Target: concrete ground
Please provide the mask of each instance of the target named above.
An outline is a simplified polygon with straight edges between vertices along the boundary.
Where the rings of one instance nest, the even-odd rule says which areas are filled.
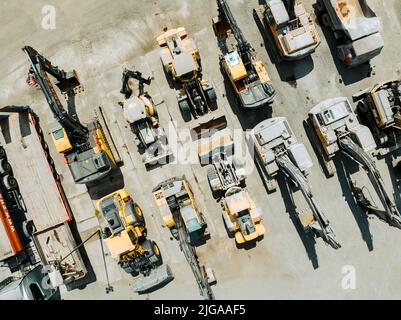
[[[339,175],[329,179],[325,177],[303,127],[308,110],[322,100],[337,96],[351,97],[354,93],[378,82],[401,76],[401,61],[397,44],[401,42],[401,3],[397,0],[369,0],[370,5],[383,20],[385,47],[381,55],[373,60],[374,71],[371,77],[367,77],[365,68],[348,71],[333,57],[329,44],[333,40],[318,27],[322,42],[313,57],[297,62],[274,65],[268,52],[272,49],[263,39],[252,16],[252,10],[259,2],[241,0],[229,1],[234,15],[247,38],[265,61],[277,93],[272,109],[272,116],[286,116],[299,140],[305,144],[315,164],[309,179],[317,199],[329,218],[342,248],[336,251],[319,239],[315,242],[304,236],[293,216],[294,211],[282,176],[279,191],[268,195],[257,170],[252,170],[247,180],[248,189],[264,212],[265,238],[249,250],[237,248],[234,241],[227,236],[221,217],[219,204],[213,199],[206,178],[206,169],[198,164],[173,163],[146,172],[117,103],[123,99],[119,92],[123,67],[136,68],[153,74],[154,79],[148,91],[161,104],[158,108],[162,124],[167,128],[168,121],[175,120],[174,130],[180,132],[188,126],[182,121],[173,91],[169,86],[160,63],[156,38],[165,27],[185,26],[200,48],[205,78],[213,82],[218,92],[219,114],[225,114],[230,128],[245,131],[271,115],[269,109],[243,112],[233,102],[232,94],[219,69],[218,58],[219,51],[210,21],[217,14],[215,1],[176,0],[132,1],[55,1],[51,0],[30,2],[19,0],[1,4],[0,17],[0,104],[31,105],[41,118],[42,126],[48,131],[56,125],[42,94],[26,86],[27,60],[20,49],[29,44],[65,70],[77,69],[86,91],[77,97],[77,111],[81,120],[92,118],[94,107],[102,106],[109,121],[109,125],[124,163],[120,171],[102,185],[90,190],[74,184],[68,170],[49,141],[52,154],[63,179],[63,185],[72,206],[82,238],[86,239],[97,226],[94,204],[100,196],[123,186],[130,191],[145,213],[149,236],[159,244],[165,261],[173,269],[175,280],[163,288],[150,294],[140,296],[132,292],[130,285],[132,279],[121,270],[109,255],[105,257],[114,292],[105,294],[106,280],[99,242],[95,240],[85,245],[97,280],[83,289],[63,293],[64,299],[201,299],[194,278],[176,241],[170,239],[170,233],[164,227],[151,195],[152,188],[164,179],[185,174],[205,215],[212,238],[198,250],[200,259],[213,268],[218,282],[212,289],[218,299],[401,299],[401,256],[396,248],[401,239],[401,232],[376,219],[366,219],[354,204],[341,168],[341,157],[337,159]],[[394,190],[397,205],[401,206],[397,179],[390,166],[392,159],[377,160],[389,191]],[[56,8],[56,30],[42,29],[42,7],[51,4]],[[358,180],[369,185],[366,174],[344,158],[344,164]],[[344,277],[349,270],[355,270],[356,288],[347,290],[343,288]],[[305,6],[310,11],[314,1],[305,0]],[[253,162],[247,153],[248,165]],[[185,146],[184,142],[178,141],[179,146]]]

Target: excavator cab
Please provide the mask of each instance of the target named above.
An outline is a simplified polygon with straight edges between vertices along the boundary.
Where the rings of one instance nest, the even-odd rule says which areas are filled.
[[[63,154],[67,152],[72,150],[72,145],[69,139],[66,131],[62,126],[51,131],[51,136],[54,144],[58,153],[62,153]]]

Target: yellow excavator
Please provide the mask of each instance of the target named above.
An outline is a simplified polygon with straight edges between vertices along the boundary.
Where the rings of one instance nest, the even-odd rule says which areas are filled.
[[[212,20],[215,33],[218,39],[219,46],[222,52],[220,56],[220,64],[223,71],[229,78],[238,100],[243,108],[255,108],[267,105],[272,102],[276,93],[273,87],[269,76],[265,68],[264,62],[256,57],[254,50],[250,44],[245,38],[234,17],[228,5],[226,0],[217,0],[218,12],[218,16]]]
[[[127,190],[121,189],[110,194],[100,199],[97,204],[98,219],[102,228],[102,236],[112,256],[119,264],[124,271],[136,277],[132,285],[135,292],[142,293],[148,292],[165,284],[173,280],[173,275],[168,265],[164,265],[159,247],[155,242],[146,238],[146,231],[145,220],[141,208],[132,199]]]
[[[118,153],[112,139],[101,110],[95,119],[91,120],[85,125],[81,123],[76,115],[71,114],[65,110],[57,94],[49,75],[56,79],[56,85],[67,100],[69,107],[74,103],[75,95],[83,90],[75,71],[69,72],[60,69],[31,47],[27,46],[23,48],[31,66],[29,74],[30,80],[34,79],[34,83],[41,89],[54,116],[60,126],[51,132],[52,139],[58,152],[64,155],[64,160],[68,166],[76,184],[86,184],[93,183],[101,179],[110,173],[117,165],[120,161]]]

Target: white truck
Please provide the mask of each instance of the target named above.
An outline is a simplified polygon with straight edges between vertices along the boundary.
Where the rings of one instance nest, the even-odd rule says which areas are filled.
[[[317,0],[316,5],[317,11],[324,26],[332,30],[337,43],[337,57],[350,68],[355,67],[364,63],[368,63],[371,59],[380,54],[384,46],[384,42],[380,32],[382,29],[381,21],[369,6],[365,0]]]

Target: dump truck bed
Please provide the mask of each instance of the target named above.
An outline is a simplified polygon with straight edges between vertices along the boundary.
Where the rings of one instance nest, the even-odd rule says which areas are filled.
[[[35,126],[37,119],[30,110],[15,112],[8,112],[0,108],[0,125],[1,129],[0,142],[6,150],[7,156],[11,165],[27,210],[27,217],[33,221],[36,228],[33,238],[37,250],[43,264],[48,265],[66,256],[77,246],[68,223],[72,220],[72,215],[65,195],[60,182],[56,181],[47,157],[43,148],[40,136]],[[78,250],[63,261],[66,270],[75,271],[83,275],[87,273]]]
[[[375,16],[374,12],[370,8],[366,2],[366,0],[324,0],[332,3],[328,8],[330,15],[334,15],[333,19],[337,18],[338,21],[333,21],[336,29],[344,30],[353,41],[361,38],[381,31],[381,23],[379,18]]]
[[[354,17],[363,17],[365,16],[363,11],[359,0],[331,0],[332,5],[335,9],[338,17],[343,23],[347,23],[349,18],[350,18],[351,13]],[[351,9],[352,11],[353,12],[348,11],[347,7]]]

